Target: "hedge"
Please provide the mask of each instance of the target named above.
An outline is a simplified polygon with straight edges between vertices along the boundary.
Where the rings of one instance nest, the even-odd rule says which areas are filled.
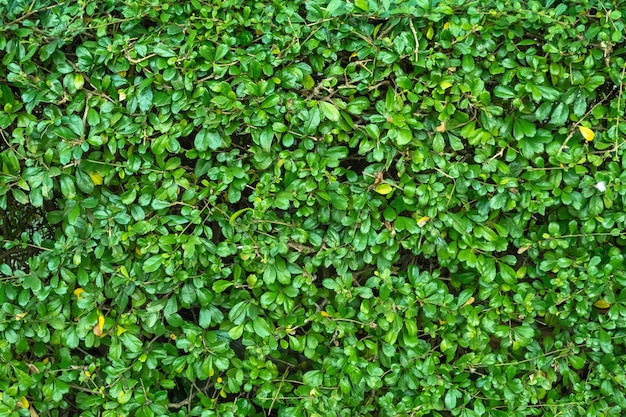
[[[626,277],[624,257],[626,226],[626,160],[624,2],[620,0],[367,0],[215,1],[133,0],[0,0],[0,238],[0,416],[533,416],[622,416],[626,411]]]

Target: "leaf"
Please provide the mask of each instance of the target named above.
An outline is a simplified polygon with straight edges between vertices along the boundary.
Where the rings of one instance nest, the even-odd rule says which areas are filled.
[[[176,53],[168,46],[162,43],[158,43],[160,44],[155,45],[153,50],[155,54],[161,57],[168,58],[175,57]]]
[[[318,105],[325,117],[332,121],[339,121],[340,117],[340,113],[338,109],[332,104],[324,101],[320,101],[319,100]]]
[[[304,122],[303,130],[305,134],[313,135],[316,131],[316,130],[319,125],[321,120],[320,116],[320,112],[318,107],[314,107],[309,110],[308,115]]]
[[[141,90],[140,91],[137,97],[139,102],[139,106],[140,110],[144,112],[148,111],[151,105],[152,105],[153,95],[152,89],[150,87],[146,87]]]
[[[369,8],[367,0],[355,0],[354,4],[360,9],[367,12],[369,11]]]
[[[83,75],[79,73],[74,75],[74,88],[75,86],[76,90],[80,90],[83,88],[84,84],[84,79]]]
[[[29,404],[30,405],[26,397],[22,396],[17,403],[18,406],[25,409],[29,408]]]
[[[103,183],[103,177],[100,173],[96,172],[89,172],[88,174],[92,181],[94,185],[102,185]]]
[[[138,337],[127,332],[120,335],[119,337],[123,345],[127,348],[129,352],[133,353],[137,353],[142,351],[143,347],[143,343],[141,341]]]
[[[105,317],[99,312],[97,313],[98,318],[98,322],[97,324],[93,326],[93,333],[97,336],[102,338],[106,335],[103,333],[103,329],[105,321]]]
[[[239,210],[232,214],[229,219],[229,222],[232,226],[235,222],[235,220],[245,212],[250,210],[254,210],[250,207],[246,207],[244,208]]]
[[[588,141],[588,142],[593,140],[595,136],[595,134],[592,130],[588,128],[583,126],[580,126],[578,127],[580,132],[586,141]]]
[[[593,304],[594,306],[600,309],[606,309],[610,307],[611,305],[609,302],[604,299],[600,299]]]
[[[313,79],[311,75],[308,74],[304,76],[301,82],[302,82],[303,87],[307,90],[311,90],[315,85],[314,79]]]
[[[398,146],[403,146],[411,142],[413,138],[413,137],[412,133],[410,129],[399,129],[397,137],[396,142]]]
[[[417,224],[419,227],[423,227],[430,219],[431,218],[427,216],[423,216],[418,219],[417,220]]]
[[[390,184],[386,183],[382,183],[373,188],[375,189],[373,190],[382,195],[386,195],[392,192],[393,191],[393,187]]]
[[[260,136],[259,137],[259,143],[262,149],[266,152],[270,152],[272,143],[274,137],[274,133],[271,127],[272,126],[266,126],[261,132]]]
[[[261,337],[264,338],[268,337],[272,332],[270,327],[264,319],[260,317],[257,317],[257,318],[253,320],[253,327],[256,334]]]
[[[161,255],[154,255],[149,258],[145,260],[142,266],[143,271],[148,273],[156,271],[160,267],[162,263],[162,259],[163,259]]]

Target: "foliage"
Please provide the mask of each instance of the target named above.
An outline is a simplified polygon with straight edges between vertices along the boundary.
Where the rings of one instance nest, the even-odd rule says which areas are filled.
[[[399,0],[189,1],[158,0],[98,1],[0,0],[0,207],[39,215],[3,217],[2,248],[32,249],[28,261],[1,259],[0,322],[0,416],[303,416],[619,416],[625,413],[626,274],[624,270],[626,175],[624,103],[624,3],[618,0],[526,1]]]

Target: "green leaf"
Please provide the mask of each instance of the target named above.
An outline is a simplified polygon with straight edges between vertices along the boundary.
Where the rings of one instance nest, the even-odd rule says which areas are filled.
[[[164,258],[160,255],[154,255],[144,261],[142,266],[142,270],[147,273],[153,272],[157,270],[161,267],[163,259]]]
[[[221,293],[225,291],[228,288],[234,285],[234,282],[225,280],[219,280],[215,282],[214,281],[212,288],[216,293]]]
[[[311,108],[308,112],[308,117],[306,117],[304,121],[303,132],[306,134],[312,135],[315,134],[316,130],[319,125],[321,121],[320,112],[318,106]]]
[[[261,132],[259,138],[259,143],[262,149],[266,152],[270,152],[272,143],[274,137],[274,133],[271,127],[272,126],[266,126]]]
[[[338,109],[332,104],[328,102],[322,101],[318,101],[318,104],[319,108],[326,118],[332,121],[339,121],[340,117],[340,113]]]
[[[133,353],[137,353],[143,351],[143,343],[138,337],[127,332],[120,334],[120,340],[129,352]]]
[[[395,143],[399,146],[403,146],[408,144],[412,141],[413,137],[412,133],[410,129],[403,128],[398,130],[397,138]]]
[[[257,318],[253,320],[253,328],[256,334],[262,338],[268,337],[272,334],[272,330],[268,324],[263,318],[259,317],[257,317]]]
[[[177,56],[175,52],[168,46],[162,43],[157,43],[159,44],[155,45],[153,50],[156,55],[166,58],[176,57]]]
[[[551,118],[550,123],[559,126],[563,126],[567,122],[569,114],[569,109],[567,105],[563,103],[559,103],[554,110]]]
[[[370,11],[369,10],[369,8],[367,0],[355,0],[354,4],[360,9],[366,12]]]
[[[302,378],[303,378],[304,385],[305,384],[309,386],[316,387],[321,386],[323,382],[323,372],[320,370],[312,370],[314,371],[309,371],[304,374]]]
[[[515,120],[513,129],[514,137],[519,140],[525,137],[531,137],[535,136],[536,130],[535,125],[531,122],[520,117]]]
[[[145,87],[139,91],[139,93],[137,97],[138,98],[139,106],[140,110],[144,112],[148,111],[152,105],[153,95],[152,89],[149,87]]]
[[[244,328],[244,324],[240,324],[240,325],[235,326],[228,330],[228,334],[231,339],[236,340],[240,338],[242,336]]]

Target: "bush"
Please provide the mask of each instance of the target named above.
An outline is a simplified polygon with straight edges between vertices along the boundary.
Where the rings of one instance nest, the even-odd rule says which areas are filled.
[[[45,0],[0,0],[0,206],[6,211],[1,220],[0,416],[484,416],[621,416],[625,410],[626,273],[624,268],[626,176],[624,102],[625,55],[623,2],[612,0],[535,1],[319,0],[275,2],[137,0],[56,2]]]

